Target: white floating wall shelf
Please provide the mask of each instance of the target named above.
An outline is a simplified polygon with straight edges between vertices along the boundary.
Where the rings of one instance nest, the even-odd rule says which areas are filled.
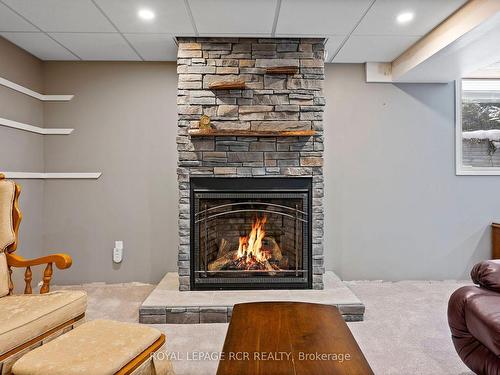
[[[95,173],[47,173],[25,172],[0,172],[0,173],[4,174],[6,178],[15,179],[97,179],[103,174],[99,172]]]
[[[67,135],[72,133],[75,129],[53,128],[44,128],[31,125],[3,118],[0,118],[0,125],[8,127],[22,130],[44,135]]]
[[[49,95],[41,94],[30,89],[15,83],[4,78],[0,77],[0,85],[2,85],[9,88],[24,94],[35,98],[42,101],[69,101],[73,99],[74,95]]]

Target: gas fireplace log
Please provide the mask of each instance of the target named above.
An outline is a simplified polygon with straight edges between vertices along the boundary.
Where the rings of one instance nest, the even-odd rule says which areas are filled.
[[[222,267],[235,258],[237,253],[237,250],[233,250],[218,258],[214,261],[209,264],[208,266],[208,270],[210,271],[214,271],[222,269]]]
[[[247,257],[242,257],[237,259],[237,254],[238,250],[230,250],[231,244],[230,242],[223,238],[221,239],[217,255],[217,259],[209,263],[208,268],[209,271],[232,270],[261,270],[268,273],[271,276],[276,275],[276,271],[280,269],[285,269],[288,267],[281,267],[281,265],[288,265],[288,259],[283,255],[279,245],[273,237],[264,237],[262,250],[270,255],[270,259],[263,261],[250,260],[249,264]],[[278,267],[276,261],[279,265]]]
[[[266,241],[268,241],[270,245],[271,255],[272,253],[272,258],[275,259],[279,261],[283,258],[281,250],[279,246],[273,237],[267,237],[263,240]]]
[[[222,237],[218,251],[217,258],[219,258],[227,254],[229,250],[230,246],[230,242],[223,238]]]
[[[288,257],[284,256],[286,257],[282,257],[282,258],[278,264],[278,267],[281,269],[288,269],[289,267]]]
[[[268,272],[269,275],[272,276],[276,275],[276,272],[274,272],[274,268],[272,266],[269,262],[268,260],[267,260],[263,262],[264,265],[266,270],[271,272]]]

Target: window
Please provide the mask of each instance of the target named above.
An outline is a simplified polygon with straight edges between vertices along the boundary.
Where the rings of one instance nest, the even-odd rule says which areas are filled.
[[[456,167],[458,175],[500,175],[500,79],[463,79],[456,83],[457,104],[456,131]]]

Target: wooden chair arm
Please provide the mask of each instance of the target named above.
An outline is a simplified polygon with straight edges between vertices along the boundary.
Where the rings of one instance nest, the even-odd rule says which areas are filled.
[[[67,254],[62,253],[60,254],[54,254],[38,258],[30,259],[26,259],[20,256],[13,253],[12,254],[6,253],[7,261],[8,265],[12,267],[25,267],[41,265],[45,264],[54,263],[60,269],[65,269],[69,268],[72,264],[72,258]]]
[[[32,275],[31,266],[46,265],[43,275],[43,282],[40,291],[41,294],[48,293],[50,289],[50,282],[53,274],[52,265],[54,262],[59,269],[66,269],[70,267],[72,263],[72,260],[70,256],[66,254],[55,254],[33,259],[26,259],[13,253],[6,253],[7,262],[9,271],[9,294],[12,294],[13,288],[14,288],[12,280],[12,271],[11,267],[24,267],[26,268],[24,276],[25,282],[24,294],[32,294],[32,289],[31,285],[32,279]]]

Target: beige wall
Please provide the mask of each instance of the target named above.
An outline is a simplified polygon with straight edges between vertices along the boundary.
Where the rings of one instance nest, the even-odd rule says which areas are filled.
[[[51,103],[45,105],[45,122],[51,126],[76,128],[71,136],[45,137],[45,167],[48,172],[103,172],[100,180],[49,180],[45,182],[44,207],[44,219],[45,251],[62,250],[69,252],[75,260],[71,271],[58,274],[58,281],[64,283],[91,281],[121,282],[126,281],[158,281],[167,270],[177,270],[177,246],[176,120],[177,75],[175,63],[99,62],[45,62],[44,67],[45,88],[51,92],[76,94],[70,103]],[[111,258],[115,240],[124,240],[124,261],[119,265],[113,264]]]
[[[363,66],[359,64],[334,64],[326,67],[325,95],[328,104],[325,113],[325,261],[327,268],[334,268],[344,279],[446,279],[467,278],[472,265],[476,262],[491,257],[490,222],[500,219],[500,200],[496,198],[500,189],[500,176],[456,176],[454,156],[455,131],[454,114],[454,84],[386,84],[366,83]]]
[[[126,281],[158,281],[167,270],[176,270],[177,233],[176,134],[176,102],[177,80],[175,63],[144,63],[112,62],[97,63],[63,62],[42,62],[0,37],[0,76],[40,92],[60,94],[67,93],[75,94],[75,98],[69,103],[43,103],[35,99],[0,86],[0,117],[46,127],[70,127],[76,129],[71,136],[43,136],[0,126],[0,170],[68,172],[101,171],[103,175],[100,180],[19,180],[22,187],[21,206],[24,216],[21,228],[20,254],[29,257],[63,251],[72,254],[74,265],[69,271],[55,271],[55,283],[73,283],[93,281],[121,282]],[[115,240],[123,240],[125,244],[124,260],[119,266],[112,263],[111,254]]]
[[[43,171],[43,136],[6,127],[0,126],[0,171]],[[24,180],[18,182],[22,185],[21,205],[24,215],[20,235],[19,253],[27,257],[40,255],[43,249],[42,226],[42,206],[44,182],[39,180]],[[0,76],[7,79],[39,91],[43,90],[42,62],[4,39],[0,37]],[[0,85],[0,117],[43,127],[43,105],[40,101]]]

